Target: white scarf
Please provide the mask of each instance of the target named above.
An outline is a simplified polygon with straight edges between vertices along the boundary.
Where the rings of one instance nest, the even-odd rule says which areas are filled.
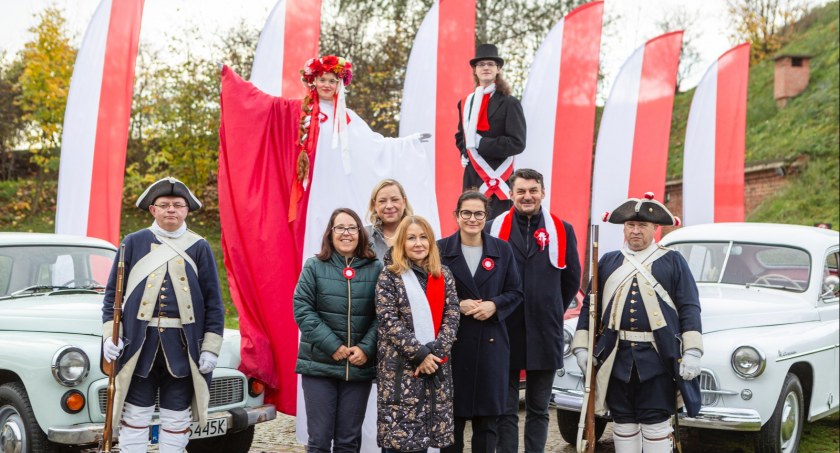
[[[466,148],[474,150],[476,147],[475,138],[479,114],[484,94],[494,93],[496,89],[496,84],[494,83],[486,87],[479,86],[475,88],[475,92],[467,96],[463,110],[463,120]],[[476,102],[474,100],[477,95],[480,101]]]
[[[340,138],[341,152],[342,160],[345,174],[351,174],[351,169],[349,151],[348,135],[347,130],[348,125],[347,121],[346,92],[343,80],[338,80],[338,93],[335,110],[335,116],[333,119],[333,132],[331,146],[334,149],[338,147]]]
[[[430,307],[428,300],[413,270],[409,269],[401,274],[411,309],[414,331],[415,336],[419,343],[424,345],[435,340],[434,324]]]
[[[184,234],[187,230],[187,226],[185,221],[176,231],[171,232],[163,229],[159,225],[155,220],[149,228],[156,236],[174,239],[178,238]]]
[[[626,253],[630,255],[635,257],[638,261],[643,263],[659,248],[655,240],[653,240],[648,247],[642,250],[638,251],[634,251],[629,248],[626,241],[623,248]]]

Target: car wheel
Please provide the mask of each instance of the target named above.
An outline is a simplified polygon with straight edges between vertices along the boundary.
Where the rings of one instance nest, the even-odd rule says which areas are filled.
[[[569,444],[573,446],[576,445],[580,415],[580,413],[561,409],[557,409],[557,417],[559,430],[562,438]],[[596,417],[595,420],[595,438],[596,442],[600,439],[607,425],[607,421]]]
[[[187,453],[213,453],[223,451],[227,453],[247,453],[250,449],[255,433],[255,426],[250,426],[244,430],[238,432],[226,434],[225,436],[212,438],[191,440],[187,446]]]
[[[757,451],[763,453],[790,453],[798,451],[804,420],[804,402],[802,386],[798,377],[792,373],[788,373],[785,379],[780,396],[772,416],[762,428],[757,440]]]
[[[41,452],[57,452],[56,446],[48,441],[37,422],[25,389],[21,383],[11,382],[0,386],[0,451]]]

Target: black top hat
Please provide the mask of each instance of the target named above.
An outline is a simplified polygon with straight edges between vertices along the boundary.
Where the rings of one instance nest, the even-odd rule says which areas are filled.
[[[194,211],[201,208],[202,204],[184,183],[172,177],[167,177],[157,181],[148,187],[138,199],[136,205],[139,209],[147,211],[157,198],[164,196],[182,197],[187,203],[190,211]]]
[[[496,62],[500,68],[504,65],[504,60],[498,54],[498,50],[496,46],[492,44],[480,44],[476,49],[476,57],[470,60],[470,65],[474,67],[476,66],[477,62],[484,60],[491,60]]]
[[[616,224],[622,224],[629,221],[647,222],[665,226],[679,226],[681,222],[679,218],[672,215],[670,211],[661,203],[653,199],[654,195],[652,192],[646,192],[643,199],[631,198],[624,202],[612,212],[606,212],[603,217],[603,221]]]

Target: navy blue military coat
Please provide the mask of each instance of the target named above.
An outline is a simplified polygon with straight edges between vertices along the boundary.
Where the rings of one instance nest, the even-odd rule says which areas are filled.
[[[689,416],[696,416],[701,406],[699,379],[684,382],[679,373],[679,361],[682,355],[681,334],[688,331],[702,332],[700,304],[698,290],[687,263],[677,251],[669,251],[651,264],[650,272],[672,299],[677,311],[672,310],[657,294],[656,296],[667,325],[653,331],[659,358],[650,357],[650,353],[635,356],[628,354],[618,354],[610,372],[617,370],[630,370],[633,364],[626,362],[635,360],[637,368],[641,369],[660,365],[648,362],[659,359],[666,370],[674,379],[681,393]],[[610,275],[623,264],[624,256],[620,251],[613,251],[602,256],[599,261],[599,294],[603,297],[610,297],[603,294],[604,285]],[[596,356],[602,361],[618,346],[617,333],[612,329],[604,329],[604,333],[596,339]],[[577,330],[589,330],[589,293],[584,299],[578,321]],[[600,323],[606,325],[612,315],[613,303],[608,301],[607,307],[602,312]],[[625,304],[625,312],[631,308],[631,304]]]
[[[483,253],[481,261],[473,276],[462,253],[460,232],[438,241],[442,263],[448,267],[454,276],[459,300],[468,299],[492,300],[496,306],[496,313],[489,320],[479,321],[470,316],[461,316],[457,337],[452,349],[452,362],[454,393],[454,415],[460,417],[503,415],[508,386],[509,339],[504,321],[522,302],[522,294],[520,277],[513,258],[513,253],[509,244],[482,232]],[[491,262],[493,267],[489,270],[483,265]]]
[[[179,347],[187,349],[180,354],[167,354],[168,364],[177,375],[189,374],[191,369],[197,370],[198,360],[203,349],[219,354],[224,327],[224,309],[218,279],[216,263],[210,246],[206,240],[200,238],[185,251],[196,265],[197,271],[177,258],[186,271],[184,276],[175,278],[168,272],[163,276],[152,274],[145,278],[137,288],[125,297],[123,306],[122,329],[125,340],[125,349],[117,362],[117,369],[122,375],[127,373],[145,375],[151,363],[144,364],[131,360],[139,353],[141,359],[153,358],[159,341],[163,340],[164,348]],[[149,322],[137,318],[143,310],[149,310],[149,304],[157,304],[155,299],[144,300],[144,290],[148,287],[160,286],[190,295],[187,306],[189,313],[181,313],[182,319],[186,316],[188,322],[180,329],[167,329],[163,336],[159,336],[157,329],[147,329]],[[125,245],[125,278],[127,282],[134,267],[152,248],[153,244],[162,244],[150,229],[143,229],[126,236],[123,241]],[[113,319],[113,305],[116,287],[117,260],[115,260],[105,291],[102,321],[106,323],[104,335],[110,336],[108,325]],[[207,386],[196,390],[200,413],[193,412],[193,417],[206,418],[206,404],[204,400],[213,373],[201,374]],[[115,413],[119,416],[125,391],[118,386],[118,402],[115,406]],[[181,341],[169,341],[167,335],[183,336]],[[160,284],[161,277],[168,283]],[[144,311],[142,318],[149,318]]]
[[[523,284],[524,301],[506,320],[511,346],[510,369],[515,370],[555,370],[563,367],[563,320],[564,312],[574,298],[580,288],[581,271],[575,234],[571,225],[563,221],[566,237],[565,269],[558,269],[550,263],[548,247],[541,249],[533,235],[536,230],[546,227],[542,212],[529,218],[514,211],[515,217],[512,221],[509,240]],[[486,231],[491,228],[491,223],[487,222]]]

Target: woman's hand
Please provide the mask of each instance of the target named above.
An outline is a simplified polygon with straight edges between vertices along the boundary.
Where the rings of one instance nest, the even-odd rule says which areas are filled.
[[[481,301],[476,307],[469,311],[465,313],[461,312],[466,316],[473,316],[476,320],[483,321],[488,319],[492,317],[496,312],[496,304],[492,301],[488,300],[486,301]]]
[[[442,362],[442,360],[433,354],[429,353],[424,359],[414,372],[414,377],[417,377],[420,373],[429,375],[434,374],[437,370],[439,366],[438,364]]]
[[[350,354],[350,350],[347,346],[343,345],[341,345],[332,355],[333,360],[337,361],[341,361],[342,360],[347,359]]]
[[[357,346],[353,346],[348,349],[349,353],[348,360],[352,365],[359,367],[365,364],[368,360],[366,354]]]
[[[468,313],[476,309],[480,305],[481,300],[468,299],[460,300],[460,313],[464,315],[468,315]]]

